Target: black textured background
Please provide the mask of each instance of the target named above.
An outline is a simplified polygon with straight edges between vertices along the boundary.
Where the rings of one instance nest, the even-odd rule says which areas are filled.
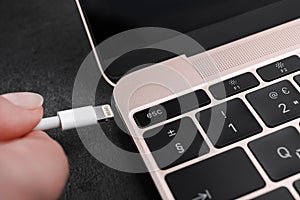
[[[72,90],[75,77],[81,63],[90,50],[89,42],[86,37],[74,0],[28,0],[24,1],[10,0],[0,0],[0,7],[0,93],[4,93],[16,91],[31,91],[39,93],[44,96],[45,117],[55,115],[56,111],[71,108]],[[70,167],[70,176],[60,199],[156,199],[160,198],[151,179],[148,174],[128,174],[111,169],[99,162],[90,155],[84,147],[75,131],[62,132],[55,130],[48,133],[62,145],[69,159]],[[131,141],[122,135],[118,128],[111,121],[106,127],[110,136],[117,145],[133,147]],[[105,93],[100,97],[99,102],[109,102],[112,88],[102,81],[100,89]]]

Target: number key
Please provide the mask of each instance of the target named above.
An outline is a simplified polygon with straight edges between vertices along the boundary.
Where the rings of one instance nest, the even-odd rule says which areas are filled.
[[[204,141],[197,128],[193,122],[190,118],[182,118],[181,120],[177,120],[156,128],[150,130],[145,132],[143,136],[150,150],[160,169],[166,169],[177,165],[205,154],[209,152],[209,149],[207,145]]]
[[[254,108],[262,118],[266,125],[270,127],[274,127],[294,119],[300,116],[300,94],[292,84],[289,81],[285,80],[280,82],[264,88],[251,93],[246,96],[247,98]]]
[[[198,118],[201,125],[216,148],[220,148],[248,137],[258,133],[262,131],[261,127],[246,106],[242,100],[237,98],[232,100],[225,103],[220,104],[209,109],[199,112],[196,117]]]

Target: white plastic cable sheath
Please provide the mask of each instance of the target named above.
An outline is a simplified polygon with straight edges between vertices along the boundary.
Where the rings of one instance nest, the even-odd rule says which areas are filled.
[[[61,126],[60,124],[60,120],[58,116],[54,116],[56,117],[51,117],[42,119],[40,122],[33,130],[48,130],[56,128]]]

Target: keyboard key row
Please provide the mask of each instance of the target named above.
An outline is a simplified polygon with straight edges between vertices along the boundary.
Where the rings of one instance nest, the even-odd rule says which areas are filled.
[[[237,76],[218,83],[210,86],[209,89],[216,100],[221,100],[234,95],[255,87],[259,85],[259,82],[252,73],[248,72]],[[257,72],[261,77],[264,81],[271,81],[290,74],[300,70],[300,58],[297,56],[293,56],[286,58],[268,65],[257,69]],[[300,76],[294,79],[299,83],[300,81]]]
[[[179,120],[174,121],[145,132],[143,136],[154,158],[160,169],[166,169],[190,160],[205,154],[209,152],[209,149],[194,123],[190,118],[185,117]],[[241,99],[234,99],[230,101],[213,107],[200,112],[196,116],[212,143],[215,147],[220,148],[251,136],[261,132],[262,128],[248,109]]]
[[[207,145],[191,119],[187,118],[183,118],[182,120],[178,120],[148,131],[144,135],[145,140],[156,161],[161,169],[166,169],[177,165],[202,155],[206,154],[209,150]],[[237,98],[212,107],[196,114],[197,119],[213,145],[217,148],[221,148],[249,137],[262,132],[262,128],[245,104],[241,99]],[[282,81],[272,85],[251,93],[246,96],[249,101],[265,122],[269,126],[273,127],[298,117],[300,113],[300,106],[298,106],[299,93],[289,81]],[[276,110],[277,106],[279,109],[281,105],[288,105],[286,112],[280,110]],[[291,111],[291,104],[285,103],[287,100],[295,105]]]
[[[174,117],[201,107],[210,104],[211,101],[205,91],[200,89],[192,93],[187,94],[141,111],[135,113],[133,117],[140,128],[144,128],[158,123]],[[248,72],[243,74],[242,74],[210,86],[209,89],[215,99],[220,100],[258,86],[259,82],[252,73]],[[297,56],[292,56],[260,68],[257,71],[264,81],[270,81],[300,70],[300,58]],[[286,109],[287,105],[282,102],[279,106],[284,114],[290,111]],[[274,91],[267,93],[272,100],[276,99],[278,92]],[[271,122],[267,125],[271,127],[277,126],[279,122]],[[294,78],[299,85],[300,80],[300,75]],[[289,91],[281,87],[283,93],[288,93]],[[265,116],[266,122],[267,124],[269,118]],[[298,100],[296,100],[292,103],[297,104]],[[258,95],[260,93],[253,93]],[[265,91],[260,92],[264,93]]]
[[[231,199],[240,197],[263,187],[265,183],[244,151],[240,148],[235,148],[208,159],[167,175],[166,180],[173,194],[176,199]],[[274,181],[279,181],[300,172],[300,136],[298,131],[292,127],[288,127],[249,143],[249,147],[270,178]],[[286,188],[280,188],[256,198],[256,200],[281,199],[294,199]],[[294,183],[295,188],[300,191],[300,181]]]

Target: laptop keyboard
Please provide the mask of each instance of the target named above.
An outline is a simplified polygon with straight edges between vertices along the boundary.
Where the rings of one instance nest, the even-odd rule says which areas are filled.
[[[269,181],[275,183],[300,173],[300,135],[297,129],[300,123],[288,123],[299,119],[300,113],[300,74],[296,75],[300,69],[300,58],[295,55],[256,69],[255,73],[247,72],[210,86],[207,92],[201,89],[135,113],[133,117],[140,128],[147,128],[143,136],[147,145],[160,169],[167,172],[165,180],[176,200],[191,200],[230,199],[241,198],[246,195],[264,188]],[[260,200],[277,199],[294,199],[287,187],[279,187],[254,199]],[[300,181],[295,180],[294,185],[295,191],[300,191]],[[178,117],[189,112],[196,112],[193,120],[190,116]],[[194,159],[198,161],[190,165],[181,165]],[[266,175],[261,174],[254,163],[259,165]],[[232,145],[239,142],[243,142],[246,138],[245,145]],[[150,127],[157,124],[154,129]]]

